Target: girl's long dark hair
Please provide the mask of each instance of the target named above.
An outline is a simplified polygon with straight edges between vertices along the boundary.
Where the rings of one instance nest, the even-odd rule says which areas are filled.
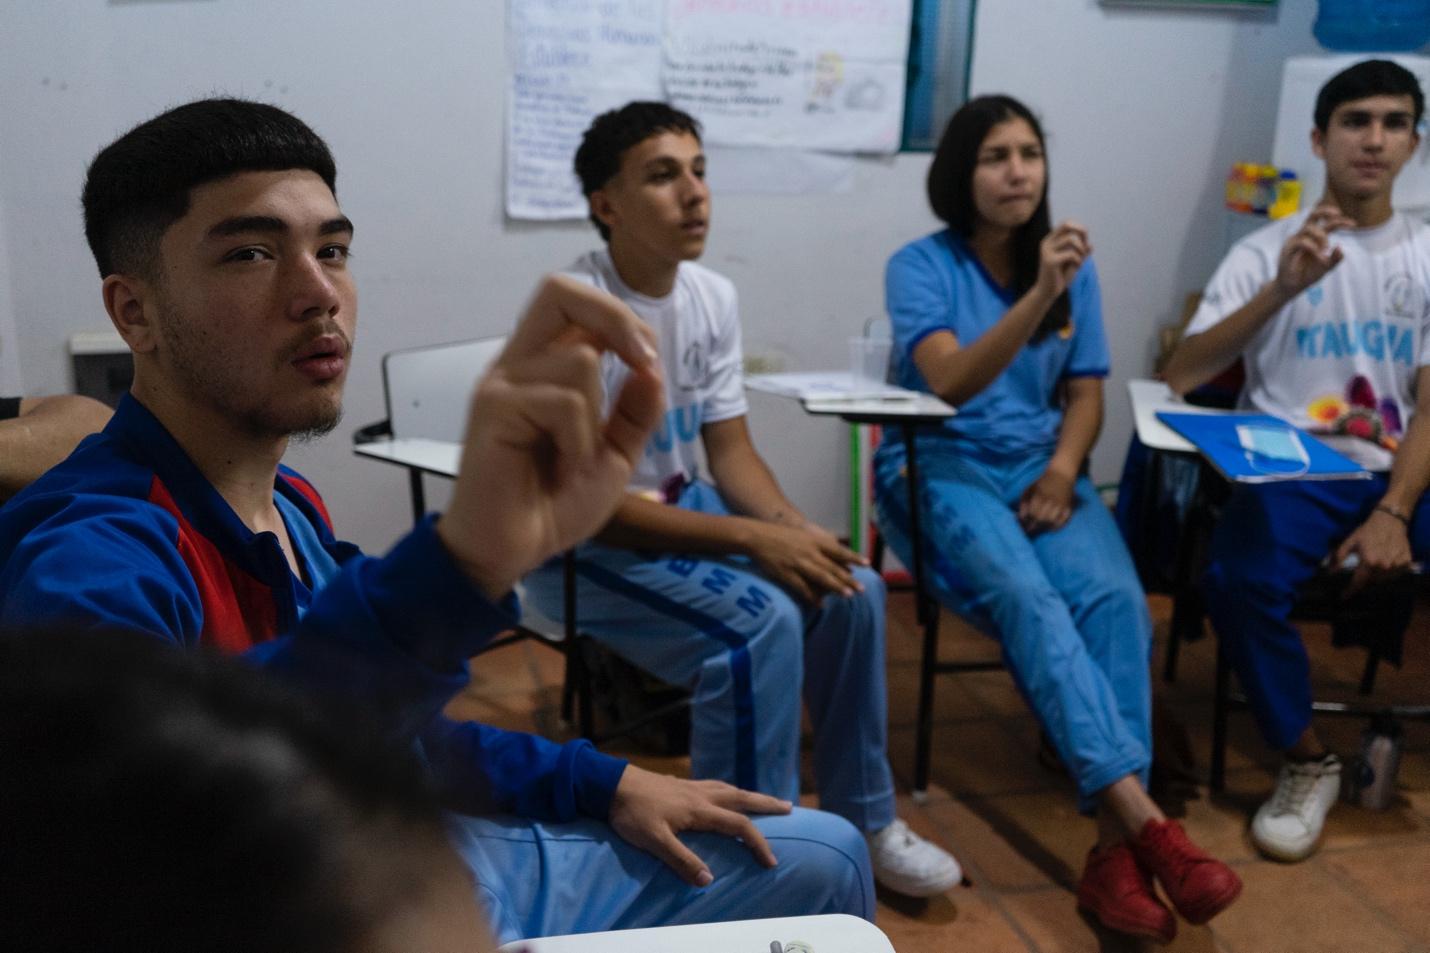
[[[956,233],[966,239],[971,239],[978,223],[978,214],[973,195],[972,179],[981,147],[992,127],[1016,117],[1027,122],[1046,153],[1044,133],[1037,119],[1023,103],[1007,95],[986,95],[970,100],[951,117],[938,145],[927,176],[927,193],[932,211]],[[1017,298],[1032,288],[1038,276],[1040,243],[1051,229],[1048,207],[1049,176],[1045,174],[1042,196],[1030,219],[1014,232],[1012,240],[1012,290]],[[1035,341],[1069,326],[1071,309],[1069,295],[1066,291],[1055,299],[1033,337]]]

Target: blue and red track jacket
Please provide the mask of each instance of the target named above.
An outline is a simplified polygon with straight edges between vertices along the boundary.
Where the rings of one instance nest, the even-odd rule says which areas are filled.
[[[581,814],[605,819],[625,762],[599,753],[585,740],[558,745],[541,737],[445,719],[441,709],[468,681],[467,661],[495,634],[512,626],[517,608],[514,597],[493,605],[454,566],[428,518],[382,558],[364,556],[355,545],[335,540],[325,507],[315,489],[294,471],[280,466],[274,490],[298,506],[342,571],[312,598],[291,571],[275,534],[250,532],[153,414],[127,395],[103,433],[87,438],[69,458],[15,497],[0,512],[0,628],[54,626],[143,632],[182,647],[209,646],[245,657],[304,689],[361,700],[396,737],[416,743],[455,808],[469,814],[508,812],[539,820],[569,820]],[[300,600],[309,602],[300,620]]]

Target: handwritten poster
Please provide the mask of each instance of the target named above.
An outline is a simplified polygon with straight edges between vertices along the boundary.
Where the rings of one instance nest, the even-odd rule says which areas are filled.
[[[899,147],[912,0],[668,0],[662,80],[671,102],[701,119],[709,142],[730,146],[786,147],[844,152],[893,152]]]
[[[587,209],[570,166],[581,135],[595,115],[633,99],[662,99],[694,115],[702,124],[707,146],[782,150],[799,168],[847,180],[847,168],[827,169],[836,159],[811,153],[887,153],[896,151],[900,141],[912,0],[509,0],[508,9],[507,215],[518,219],[584,218]]]
[[[541,220],[583,218],[587,206],[571,167],[581,135],[596,115],[634,99],[661,99],[660,54],[664,0],[511,0],[508,6],[508,53],[510,73],[507,110],[506,207],[510,217]]]

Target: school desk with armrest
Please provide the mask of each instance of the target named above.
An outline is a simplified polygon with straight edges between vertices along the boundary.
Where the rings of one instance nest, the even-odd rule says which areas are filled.
[[[911,539],[922,540],[918,464],[915,435],[918,428],[939,425],[957,412],[954,408],[933,395],[910,391],[891,384],[877,386],[877,392],[860,393],[858,381],[851,384],[851,393],[843,396],[828,389],[827,382],[837,384],[844,375],[833,373],[822,375],[757,375],[746,378],[746,385],[752,389],[799,399],[803,410],[812,416],[833,416],[853,425],[866,424],[899,430],[907,450],[908,494]],[[942,661],[938,655],[939,606],[925,583],[923,546],[915,544],[910,569],[914,592],[917,622],[922,632],[919,702],[916,723],[915,769],[912,795],[919,803],[926,799],[930,771],[934,683],[935,674],[1001,668],[1001,661]]]
[[[1153,519],[1148,509],[1154,498],[1153,488],[1166,457],[1194,457],[1201,461],[1185,518],[1179,530],[1172,578],[1169,583],[1174,605],[1163,680],[1174,681],[1180,644],[1193,628],[1200,630],[1205,619],[1197,580],[1208,541],[1226,491],[1225,481],[1201,456],[1196,447],[1157,416],[1163,413],[1225,414],[1224,409],[1193,406],[1177,398],[1163,381],[1135,380],[1129,382],[1137,437],[1151,452],[1143,487],[1143,521]],[[1367,655],[1356,693],[1368,697],[1373,691],[1377,671],[1393,635],[1375,630],[1375,607],[1383,600],[1413,595],[1425,577],[1419,569],[1409,575],[1373,584],[1352,600],[1342,600],[1339,593],[1349,575],[1341,569],[1327,569],[1305,585],[1292,612],[1293,620],[1327,622],[1340,627],[1360,626]],[[1248,708],[1245,696],[1233,689],[1230,661],[1217,643],[1210,786],[1215,792],[1224,789],[1228,717],[1231,711]],[[1365,702],[1315,700],[1311,708],[1319,715],[1430,720],[1430,705],[1390,705]]]
[[[863,919],[845,914],[823,915],[687,925],[617,931],[515,941],[502,946],[496,953],[668,953],[894,953],[894,947],[879,928]]]
[[[423,478],[428,475],[451,479],[457,476],[472,394],[479,379],[504,348],[506,337],[495,337],[393,351],[383,356],[382,367],[387,418],[354,432],[355,455],[403,467],[407,470],[414,523],[426,514]],[[576,583],[573,554],[564,554],[564,622],[558,623],[524,605],[522,623],[511,634],[491,641],[484,652],[529,639],[563,652],[565,663],[561,713],[564,722],[574,723],[579,734],[597,743],[627,736],[688,707],[688,695],[672,690],[673,700],[598,731],[594,707],[596,696],[587,657],[598,653],[576,627]]]

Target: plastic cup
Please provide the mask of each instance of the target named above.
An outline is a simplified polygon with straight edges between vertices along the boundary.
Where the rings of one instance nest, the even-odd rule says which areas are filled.
[[[887,377],[891,345],[890,340],[860,336],[849,338],[850,370],[852,377],[857,381],[868,383],[885,384]]]

